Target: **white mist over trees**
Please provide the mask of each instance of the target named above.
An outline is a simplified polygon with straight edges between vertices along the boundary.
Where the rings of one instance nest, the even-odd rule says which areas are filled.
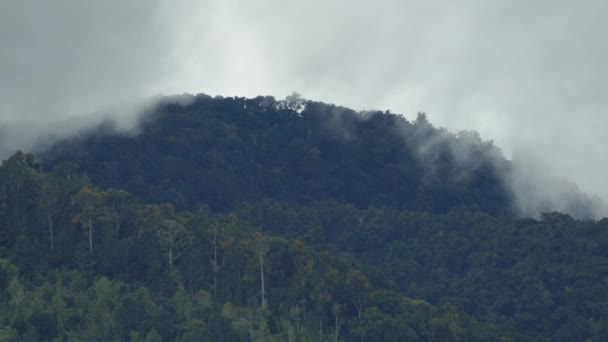
[[[607,51],[602,43],[607,24],[603,17],[608,5],[602,1],[586,1],[583,5],[565,1],[507,2],[474,0],[464,3],[393,1],[347,3],[340,1],[277,2],[268,0],[254,1],[105,1],[101,3],[82,3],[66,0],[48,2],[7,0],[0,4],[0,39],[4,45],[0,53],[0,154],[7,158],[16,148],[31,149],[40,141],[47,143],[86,128],[113,114],[125,128],[133,124],[133,113],[149,96],[187,92],[247,96],[270,94],[282,97],[295,89],[309,97],[358,109],[387,108],[413,119],[417,111],[427,111],[432,124],[454,130],[475,130],[501,147],[507,156],[534,160],[536,166],[526,166],[526,173],[543,177],[548,169],[559,178],[571,180],[585,192],[605,198],[608,190],[603,173],[607,148],[602,142],[606,125]],[[124,110],[126,102],[133,110]]]
[[[542,212],[559,211],[583,219],[598,219],[606,215],[606,207],[600,199],[587,196],[574,185],[547,172],[541,174],[533,161],[508,160],[493,142],[484,140],[474,131],[453,132],[432,126],[425,113],[419,113],[414,122],[388,111],[356,111],[344,107],[307,100],[296,94],[279,101],[270,96],[251,98],[213,97],[200,94],[163,98],[143,116],[134,134],[125,134],[110,124],[105,124],[40,151],[39,156],[47,169],[60,160],[68,160],[81,165],[83,171],[104,187],[125,189],[154,202],[173,202],[179,207],[191,207],[193,203],[205,203],[215,210],[228,210],[238,203],[273,198],[306,203],[307,198],[330,196],[347,200],[362,208],[378,206],[394,207],[406,210],[442,212],[463,207],[478,211],[538,217]]]

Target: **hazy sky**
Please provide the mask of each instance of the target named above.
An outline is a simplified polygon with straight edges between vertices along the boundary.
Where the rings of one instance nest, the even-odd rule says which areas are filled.
[[[586,191],[608,198],[608,181],[604,181],[608,152],[608,144],[604,142],[604,131],[608,129],[608,48],[605,41],[608,30],[608,1],[521,1],[517,0],[431,1],[342,1],[320,0],[298,1],[251,1],[108,0],[100,1],[64,0],[45,1],[1,0],[0,5],[0,137],[1,151],[31,142],[33,134],[50,126],[45,121],[78,117],[99,117],[104,110],[153,95],[189,92],[240,96],[271,95],[281,97],[298,90],[304,97],[362,109],[389,109],[413,119],[417,111],[426,111],[432,123],[452,129],[476,129],[486,139],[492,139],[508,154],[537,160],[537,170],[572,179]],[[52,129],[66,129],[63,121]]]

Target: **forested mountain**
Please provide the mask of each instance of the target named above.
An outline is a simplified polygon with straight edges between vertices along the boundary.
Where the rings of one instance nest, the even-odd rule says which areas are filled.
[[[315,227],[297,238],[282,237],[240,217],[242,213],[214,214],[204,209],[176,212],[171,204],[145,204],[126,191],[114,189],[100,190],[78,173],[75,163],[60,163],[49,173],[40,173],[31,155],[18,152],[2,163],[0,170],[0,341],[274,341],[364,340],[493,339],[501,336],[500,330],[492,324],[479,323],[452,304],[432,305],[421,299],[406,297],[381,272],[368,272],[353,260],[341,256],[324,242],[323,236]]]
[[[506,188],[504,175],[509,165],[492,143],[483,142],[474,132],[451,133],[431,126],[422,112],[413,123],[395,114],[379,112],[356,112],[346,108],[303,100],[294,96],[280,102],[271,97],[246,98],[214,98],[198,94],[186,106],[172,101],[164,102],[143,118],[137,136],[113,134],[111,125],[103,125],[90,132],[59,144],[42,157],[48,169],[60,161],[76,161],[93,182],[103,187],[120,187],[153,202],[170,202],[181,208],[191,208],[204,204],[215,210],[226,211],[243,202],[271,198],[304,204],[321,199],[335,199],[352,203],[361,208],[370,206],[439,212],[466,206],[494,214],[510,211],[510,194]]]
[[[578,220],[558,212],[543,213],[539,219],[517,217],[510,187],[512,166],[495,147],[472,132],[452,133],[433,127],[422,113],[412,122],[389,112],[361,112],[291,96],[279,102],[273,98],[215,98],[201,95],[165,99],[143,116],[136,132],[120,132],[110,122],[61,142],[35,155],[17,152],[0,165],[0,341],[471,341],[604,340],[608,339],[608,221]],[[587,204],[582,197],[579,204],[582,212]]]

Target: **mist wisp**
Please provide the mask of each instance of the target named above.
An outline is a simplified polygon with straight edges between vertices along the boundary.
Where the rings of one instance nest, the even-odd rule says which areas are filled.
[[[578,192],[572,187],[557,186],[547,178],[568,179],[585,193],[607,200],[608,186],[603,172],[608,166],[608,145],[602,143],[608,123],[608,64],[608,48],[602,43],[608,24],[603,15],[608,9],[608,1],[592,0],[582,4],[566,1],[469,1],[452,5],[442,1],[360,1],[351,4],[340,0],[278,1],[109,0],[101,2],[9,0],[0,2],[0,116],[0,156],[5,158],[16,149],[33,150],[107,119],[107,113],[129,132],[138,112],[111,109],[144,99],[157,95],[186,92],[251,96],[270,93],[282,97],[297,88],[309,97],[354,108],[387,108],[410,115],[422,110],[429,112],[431,123],[453,131],[475,130],[485,139],[492,139],[512,162],[517,175],[510,178],[518,208],[526,215],[545,209],[577,211],[564,194]],[[594,209],[593,218],[606,213],[601,209]],[[525,162],[516,153],[525,149]]]

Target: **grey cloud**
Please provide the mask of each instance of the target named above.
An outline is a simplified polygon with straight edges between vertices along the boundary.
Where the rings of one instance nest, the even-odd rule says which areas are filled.
[[[158,76],[165,72],[166,62],[165,50],[169,42],[157,5],[154,1],[115,1],[87,2],[71,0],[46,1],[8,0],[0,2],[0,90],[0,140],[0,153],[5,154],[16,148],[30,148],[39,135],[53,136],[57,133],[64,134],[90,122],[98,121],[112,113],[121,114],[121,121],[126,123],[130,120],[123,109],[138,106],[141,98],[159,93]],[[112,109],[121,108],[120,113]]]
[[[7,0],[0,3],[0,104],[0,137],[5,151],[32,141],[35,134],[16,134],[16,127],[34,127],[31,132],[43,132],[48,121],[73,117],[96,118],[108,112],[129,122],[130,115],[113,109],[128,101],[136,113],[138,99],[160,93],[173,94],[186,92],[244,96],[271,95],[282,97],[296,90],[309,98],[362,109],[388,109],[411,118],[419,111],[427,112],[432,123],[452,130],[477,129],[483,139],[492,139],[508,155],[536,162],[522,165],[527,179],[538,178],[539,193],[552,188],[541,181],[549,169],[555,177],[570,179],[586,192],[608,198],[608,182],[604,181],[608,150],[603,131],[607,127],[608,49],[603,42],[608,26],[604,18],[608,5],[606,1],[459,1],[374,1],[314,0],[310,1],[236,0],[207,1],[177,0],[83,2],[74,0],[39,1]]]

